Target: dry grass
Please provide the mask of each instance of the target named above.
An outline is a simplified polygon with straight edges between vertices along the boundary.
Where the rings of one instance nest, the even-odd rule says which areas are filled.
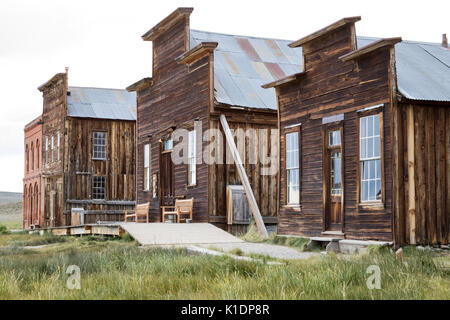
[[[68,238],[64,243],[53,243],[40,250],[25,250],[17,245],[17,241],[36,240],[32,235],[0,235],[0,241],[8,246],[1,248],[0,269],[0,299],[7,299],[450,299],[450,271],[442,267],[432,252],[419,251],[414,248],[406,248],[402,260],[397,259],[395,255],[384,249],[372,250],[371,254],[343,259],[335,255],[287,263],[282,266],[272,266],[261,263],[238,261],[226,257],[190,256],[184,249],[170,250],[157,249],[141,250],[134,242],[112,241],[94,237]],[[67,276],[66,271],[69,265],[78,265],[81,270],[81,290],[69,290],[66,286]],[[366,271],[369,265],[378,265],[381,270],[381,290],[369,290],[366,285],[367,277]]]

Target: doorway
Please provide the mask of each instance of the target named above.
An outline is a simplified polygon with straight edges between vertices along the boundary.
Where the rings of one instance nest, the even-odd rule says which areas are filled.
[[[343,132],[342,127],[334,127],[325,129],[324,150],[324,173],[323,177],[324,193],[324,232],[342,233],[343,229],[343,208],[344,204],[343,173],[343,153],[342,142]]]
[[[161,168],[160,177],[160,191],[161,189],[160,198],[160,202],[161,206],[170,206],[174,205],[174,167],[171,156],[173,147],[173,141],[171,137],[167,137],[166,139],[162,139],[161,146],[161,150],[160,159],[161,163],[160,168]]]

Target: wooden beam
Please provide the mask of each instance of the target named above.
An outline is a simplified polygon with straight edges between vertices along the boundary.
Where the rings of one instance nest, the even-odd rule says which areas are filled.
[[[193,10],[193,8],[180,7],[182,8],[178,8],[154,27],[145,33],[141,38],[145,41],[153,41],[159,36],[166,31],[182,18],[185,17],[189,17]]]
[[[221,114],[220,121],[224,130],[227,142],[229,146],[234,160],[237,168],[238,174],[243,184],[244,189],[255,221],[257,226],[258,230],[262,237],[268,238],[268,234],[266,229],[259,209],[251,187],[246,173],[241,160],[239,153],[235,144],[234,139],[225,116]]]
[[[415,192],[414,159],[414,149],[415,151],[414,142],[414,110],[412,105],[407,106],[407,147],[408,169],[408,206],[409,222],[410,244],[416,244],[416,238],[415,231],[416,227],[415,216]]]
[[[296,81],[300,79],[300,77],[304,75],[306,73],[304,72],[299,72],[301,73],[297,73],[274,81],[266,84],[261,85],[262,88],[266,89],[274,87],[276,87]]]
[[[354,23],[362,19],[359,15],[354,17],[350,17],[344,18],[332,24],[313,33],[296,41],[289,44],[289,47],[293,48],[298,47],[317,38],[337,29],[350,23]]]
[[[207,54],[212,53],[217,46],[218,46],[218,42],[203,42],[201,43],[190,50],[184,53],[177,58],[176,59],[177,63],[191,64],[196,61],[200,58]]]
[[[402,41],[402,37],[397,37],[393,38],[387,38],[376,41],[372,43],[357,50],[351,52],[340,57],[338,58],[344,62],[355,59],[372,52],[383,47],[396,45],[395,44]]]
[[[129,86],[125,89],[129,92],[139,91],[147,88],[153,85],[153,81],[151,77],[150,78],[146,77],[148,78],[144,78]]]

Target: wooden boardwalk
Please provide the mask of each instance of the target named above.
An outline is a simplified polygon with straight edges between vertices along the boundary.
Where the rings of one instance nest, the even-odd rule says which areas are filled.
[[[133,237],[136,241],[142,245],[153,245],[157,246],[176,245],[207,244],[234,243],[242,243],[243,241],[221,229],[214,226],[208,223],[189,223],[185,224],[159,223],[124,223],[119,225]]]

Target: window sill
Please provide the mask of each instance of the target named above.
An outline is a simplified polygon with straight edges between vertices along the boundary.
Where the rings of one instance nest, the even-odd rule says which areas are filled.
[[[293,210],[299,212],[301,212],[301,205],[299,204],[287,204],[289,205],[284,205],[283,208]]]
[[[107,161],[107,159],[105,158],[92,158],[92,160],[97,161]]]
[[[187,185],[187,187],[188,189],[197,187],[197,184],[190,184],[192,185]]]
[[[361,202],[363,203],[359,203],[358,207],[359,211],[381,211],[385,210],[385,206],[384,203],[380,202]]]

